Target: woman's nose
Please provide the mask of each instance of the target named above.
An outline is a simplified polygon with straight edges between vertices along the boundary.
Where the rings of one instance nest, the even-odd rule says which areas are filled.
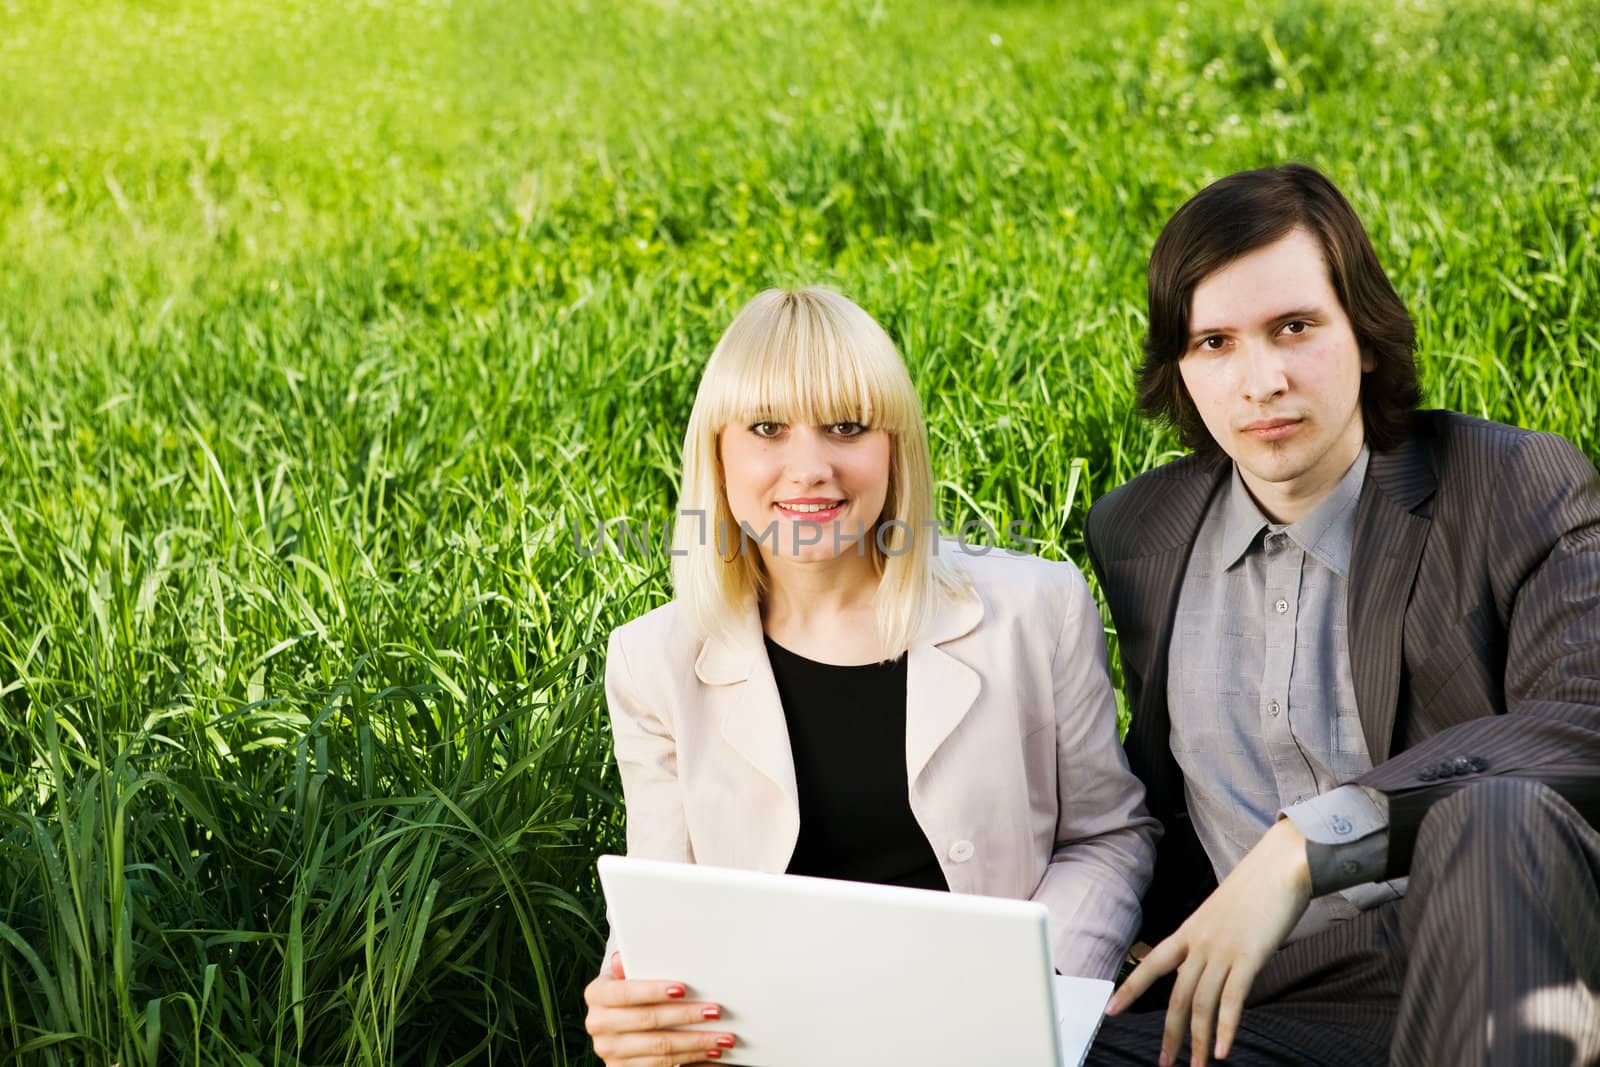
[[[788,477],[798,484],[809,485],[828,480],[831,476],[832,467],[830,443],[820,429],[815,427],[797,427],[790,432],[785,455],[785,466]]]

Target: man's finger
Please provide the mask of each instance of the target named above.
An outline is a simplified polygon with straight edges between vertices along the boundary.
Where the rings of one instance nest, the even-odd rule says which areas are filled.
[[[1134,970],[1116,991],[1107,1006],[1106,1015],[1116,1015],[1135,1002],[1156,981],[1182,963],[1185,957],[1186,950],[1181,943],[1170,937],[1148,953]]]
[[[1205,968],[1205,960],[1190,958],[1178,969],[1172,996],[1169,1001],[1161,1045],[1161,1063],[1163,1067],[1173,1064],[1182,1046],[1184,1037],[1188,1031],[1194,991]]]
[[[1211,1048],[1211,1042],[1218,1005],[1228,972],[1220,963],[1212,963],[1201,977],[1196,986],[1190,1008],[1190,1042],[1192,1067],[1205,1067]]]
[[[1230,973],[1221,993],[1215,1042],[1215,1056],[1219,1059],[1225,1058],[1230,1052],[1242,1015],[1243,1006],[1254,977],[1247,969],[1235,967]]]

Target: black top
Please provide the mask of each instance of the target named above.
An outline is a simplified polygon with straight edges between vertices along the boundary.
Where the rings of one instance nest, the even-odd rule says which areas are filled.
[[[796,775],[800,810],[800,833],[787,873],[941,890],[949,889],[932,848],[911,812],[905,759],[907,666],[905,655],[890,663],[848,666],[819,663],[788,651],[767,638],[765,644],[785,714]]]

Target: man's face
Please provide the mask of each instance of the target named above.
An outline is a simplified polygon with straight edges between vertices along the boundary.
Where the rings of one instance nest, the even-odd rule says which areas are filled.
[[[1246,485],[1265,510],[1279,521],[1292,522],[1305,514],[1332,489],[1359,453],[1364,437],[1359,400],[1362,374],[1373,366],[1360,352],[1351,326],[1331,285],[1320,244],[1312,234],[1298,228],[1277,241],[1246,254],[1203,279],[1193,293],[1187,349],[1179,362],[1179,371],[1208,431],[1238,466]]]

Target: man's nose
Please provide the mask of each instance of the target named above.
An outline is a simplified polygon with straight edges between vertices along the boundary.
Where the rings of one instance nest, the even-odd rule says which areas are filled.
[[[1287,388],[1287,376],[1282,356],[1271,344],[1256,341],[1244,343],[1241,347],[1238,365],[1240,378],[1239,385],[1241,396],[1252,403],[1265,403],[1284,393]]]

